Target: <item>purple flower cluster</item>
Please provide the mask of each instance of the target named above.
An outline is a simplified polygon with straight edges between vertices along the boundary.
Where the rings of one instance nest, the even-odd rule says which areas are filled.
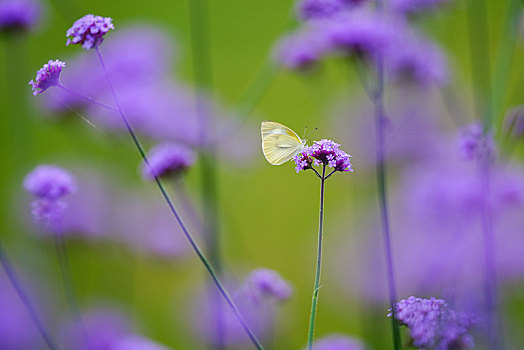
[[[149,166],[146,164],[142,164],[142,175],[144,179],[152,180],[156,177],[171,176],[177,176],[193,165],[195,161],[195,153],[189,148],[182,145],[171,143],[166,143],[155,146],[148,154]]]
[[[472,337],[467,333],[473,323],[473,318],[465,314],[451,310],[445,300],[432,298],[428,299],[417,298],[412,296],[395,304],[396,318],[410,329],[410,334],[413,344],[417,348],[429,348],[438,350],[457,349],[468,349],[474,346]],[[390,309],[389,318],[393,314]]]
[[[417,82],[424,86],[429,86],[433,84],[438,86],[443,85],[448,81],[448,74],[446,58],[442,50],[434,43],[419,35],[412,34],[412,36],[406,36],[402,46],[388,51],[386,58],[387,69],[393,78],[407,78],[408,80]]]
[[[108,17],[95,16],[91,14],[88,14],[76,21],[71,28],[67,30],[66,37],[67,35],[67,41],[66,45],[75,44],[81,44],[83,48],[87,50],[98,47],[103,42],[105,34],[110,30],[114,29],[114,25],[112,23],[112,18]]]
[[[40,165],[27,175],[24,181],[24,188],[37,198],[32,204],[33,209],[32,214],[37,221],[43,221],[50,224],[55,222],[60,219],[66,206],[62,199],[65,196],[74,193],[76,189],[75,181],[71,174],[65,170],[59,167],[51,165]]]
[[[40,5],[37,1],[31,0],[4,0],[0,2],[0,32],[9,32],[24,31],[32,29],[36,25],[40,18],[42,10]]]
[[[271,299],[277,301],[283,301],[289,299],[293,292],[293,290],[289,283],[282,278],[279,273],[273,270],[265,268],[258,268],[260,269],[253,270],[245,280],[244,287],[254,302],[258,304],[265,300]]]
[[[464,127],[460,130],[459,141],[459,147],[462,157],[467,160],[481,159],[485,157],[490,158],[495,154],[495,144],[491,132],[485,132],[481,123],[474,123]]]
[[[408,25],[407,21],[396,13],[391,13],[387,15],[379,14],[368,6],[360,4],[367,1],[321,0],[304,0],[298,4],[299,16],[305,20],[298,30],[283,37],[276,46],[276,60],[285,67],[289,69],[304,69],[312,67],[315,63],[328,56],[359,57],[373,64],[378,60],[385,62],[387,71],[393,78],[402,77],[408,77],[412,80],[426,86],[430,83],[440,85],[446,82],[448,75],[445,55],[436,45],[424,38]]]
[[[32,85],[33,95],[35,96],[43,92],[49,88],[49,87],[58,85],[61,71],[65,67],[65,63],[59,60],[49,60],[42,68],[38,70],[35,80],[31,80],[28,85]]]
[[[404,28],[404,23],[379,15],[365,8],[360,8],[350,11],[343,11],[329,18],[312,20],[307,22],[296,32],[285,37],[277,46],[276,57],[277,61],[290,69],[304,68],[313,64],[326,56],[334,54],[336,55],[349,56],[355,55],[373,60],[384,55],[387,49],[394,43],[398,43]],[[307,59],[306,64],[302,63],[305,55]]]
[[[351,156],[343,151],[339,149],[340,145],[330,140],[324,139],[320,141],[315,141],[313,145],[305,148],[298,154],[294,158],[297,173],[302,170],[306,170],[312,168],[312,166],[318,166],[322,164],[334,169],[334,171],[347,172],[353,172],[353,168],[350,160]]]
[[[313,349],[316,350],[364,350],[365,348],[364,344],[360,341],[352,337],[340,334],[331,334],[326,336],[319,338],[313,343]]]

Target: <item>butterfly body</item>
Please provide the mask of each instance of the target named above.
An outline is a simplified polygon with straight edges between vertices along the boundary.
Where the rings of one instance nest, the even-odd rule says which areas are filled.
[[[290,160],[304,148],[306,144],[306,140],[302,140],[294,131],[280,123],[268,121],[263,121],[261,124],[262,148],[265,157],[270,164],[275,165],[280,165]]]

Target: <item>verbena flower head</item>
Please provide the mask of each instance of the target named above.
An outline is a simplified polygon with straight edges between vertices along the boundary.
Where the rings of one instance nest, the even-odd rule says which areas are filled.
[[[387,71],[394,77],[406,78],[411,81],[418,83],[422,86],[441,85],[445,84],[448,79],[448,74],[446,60],[445,56],[442,50],[433,43],[426,39],[414,34],[407,34],[400,39],[402,40],[397,43],[398,47],[390,48],[385,55],[385,59]]]
[[[42,68],[38,70],[35,80],[31,80],[28,85],[32,85],[33,95],[35,96],[43,92],[49,88],[49,87],[58,85],[61,71],[65,67],[65,63],[59,60],[49,60]]]
[[[318,350],[364,350],[365,348],[364,344],[361,341],[349,336],[341,334],[331,334],[326,336],[319,338],[313,343],[313,349]]]
[[[495,153],[495,143],[491,132],[485,132],[481,123],[474,123],[464,127],[460,130],[459,143],[460,152],[464,159],[471,160],[486,157],[491,158]]]
[[[67,35],[67,41],[66,45],[75,44],[81,44],[83,48],[87,50],[98,47],[103,42],[105,34],[110,30],[114,29],[113,20],[112,18],[108,17],[95,16],[91,14],[88,14],[76,21],[71,28],[67,30],[66,37]]]
[[[413,344],[417,348],[429,348],[438,350],[457,349],[468,349],[474,346],[472,337],[467,333],[473,324],[473,318],[465,314],[451,310],[445,300],[432,298],[428,299],[417,298],[412,296],[395,304],[396,318],[410,329],[410,334]],[[389,318],[392,314],[390,309]]]
[[[380,15],[366,8],[350,11],[346,11],[326,21],[319,21],[316,28],[325,35],[332,51],[336,53],[340,53],[344,55],[354,55],[372,60],[383,56],[388,48],[399,40],[399,36],[403,35],[405,30],[403,22],[395,20],[392,18],[384,15]]]
[[[313,145],[305,148],[298,154],[294,158],[296,165],[296,169],[297,173],[303,170],[309,169],[313,166],[325,165],[337,171],[344,172],[354,172],[350,160],[351,156],[338,148],[341,145],[330,140],[324,139],[320,141],[315,141]]]
[[[148,156],[149,160],[149,167],[146,163],[142,165],[142,174],[143,178],[150,180],[154,179],[154,177],[171,176],[175,176],[180,174],[193,165],[195,161],[195,153],[189,148],[182,145],[171,143],[165,143],[156,146],[150,151]]]
[[[278,62],[288,69],[294,70],[297,69],[305,69],[312,66],[315,63],[328,51],[329,46],[325,36],[312,28],[307,27],[296,32],[289,34],[280,40],[276,47],[275,54],[276,61]]]
[[[65,196],[75,192],[76,188],[75,180],[69,172],[59,167],[51,165],[40,165],[27,175],[24,181],[24,189],[36,197],[36,200],[32,202],[32,214],[37,221],[43,221],[52,224],[61,218],[66,205],[61,199]]]
[[[37,1],[31,0],[4,0],[0,2],[0,32],[11,32],[26,31],[31,29],[36,25],[40,18],[42,10],[40,5]]]
[[[279,273],[273,270],[265,268],[260,268],[251,272],[245,281],[244,286],[256,303],[259,303],[263,300],[271,299],[277,301],[284,301],[291,297],[293,289],[288,282],[281,277]]]
[[[69,172],[57,166],[51,165],[39,165],[27,175],[24,181],[24,188],[33,195],[38,198],[43,198],[53,200],[59,199],[64,196],[75,192],[76,186],[74,179]]]

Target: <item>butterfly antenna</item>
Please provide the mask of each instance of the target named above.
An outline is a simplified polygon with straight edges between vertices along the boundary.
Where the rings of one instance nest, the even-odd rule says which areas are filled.
[[[305,138],[310,135],[312,134],[317,130],[319,129],[317,128],[315,128],[315,129],[311,131],[311,132],[306,135],[305,135],[304,139]]]
[[[307,130],[307,126],[306,125],[303,135],[303,139],[305,139]]]

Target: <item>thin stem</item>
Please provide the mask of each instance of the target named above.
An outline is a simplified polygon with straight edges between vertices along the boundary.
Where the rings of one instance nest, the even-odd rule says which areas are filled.
[[[318,171],[313,167],[310,168],[315,172],[316,176],[320,179],[322,179],[322,177]]]
[[[179,224],[183,232],[193,249],[213,280],[217,288],[233,312],[248,336],[257,349],[264,349],[243,318],[239,310],[230,297],[207,258],[200,248],[182,220],[163,184],[161,180],[155,175],[154,178],[156,184],[167,204],[171,212]],[[105,73],[107,82],[109,86],[116,104],[117,104],[119,113],[123,122],[144,162],[148,168],[151,168],[150,164],[144,149],[129,122],[120,104],[107,71],[100,49],[97,46],[96,50],[100,63]],[[152,175],[155,173],[151,171]]]
[[[61,228],[54,235],[54,240],[55,248],[60,268],[61,275],[68,304],[72,315],[75,320],[80,326],[85,343],[89,348],[89,339],[79,310],[74,288],[70,264],[70,260],[65,240]]]
[[[56,86],[69,93],[83,99],[89,102],[104,108],[112,110],[118,112],[118,108],[108,105],[93,99],[90,97],[81,94],[62,85],[63,84],[59,84]]]
[[[323,164],[322,175],[321,179],[320,200],[319,225],[318,241],[317,260],[315,279],[315,282],[313,292],[308,334],[308,350],[312,350],[314,336],[317,304],[320,285],[321,270],[322,254],[323,232],[324,202],[325,175],[326,165],[327,164]]]
[[[336,169],[335,169],[329,173],[325,178],[325,180],[326,180],[336,172]]]
[[[384,68],[382,59],[378,58],[376,64],[376,86],[375,90],[372,94],[372,101],[374,106],[376,137],[376,172],[380,212],[382,226],[383,240],[386,257],[386,261],[388,284],[390,307],[392,311],[391,324],[393,345],[395,350],[402,349],[399,325],[396,318],[395,304],[397,301],[397,296],[393,263],[393,258],[387,201],[387,193],[384,132],[385,128],[384,95]],[[376,5],[377,12],[384,12],[384,7],[383,0],[379,0]]]
[[[51,350],[57,350],[58,348],[45,328],[41,322],[35,309],[28,296],[25,292],[21,284],[18,276],[4,250],[1,241],[0,244],[0,261],[10,281],[19,297],[22,301],[29,313],[31,318],[36,326],[47,346]]]

